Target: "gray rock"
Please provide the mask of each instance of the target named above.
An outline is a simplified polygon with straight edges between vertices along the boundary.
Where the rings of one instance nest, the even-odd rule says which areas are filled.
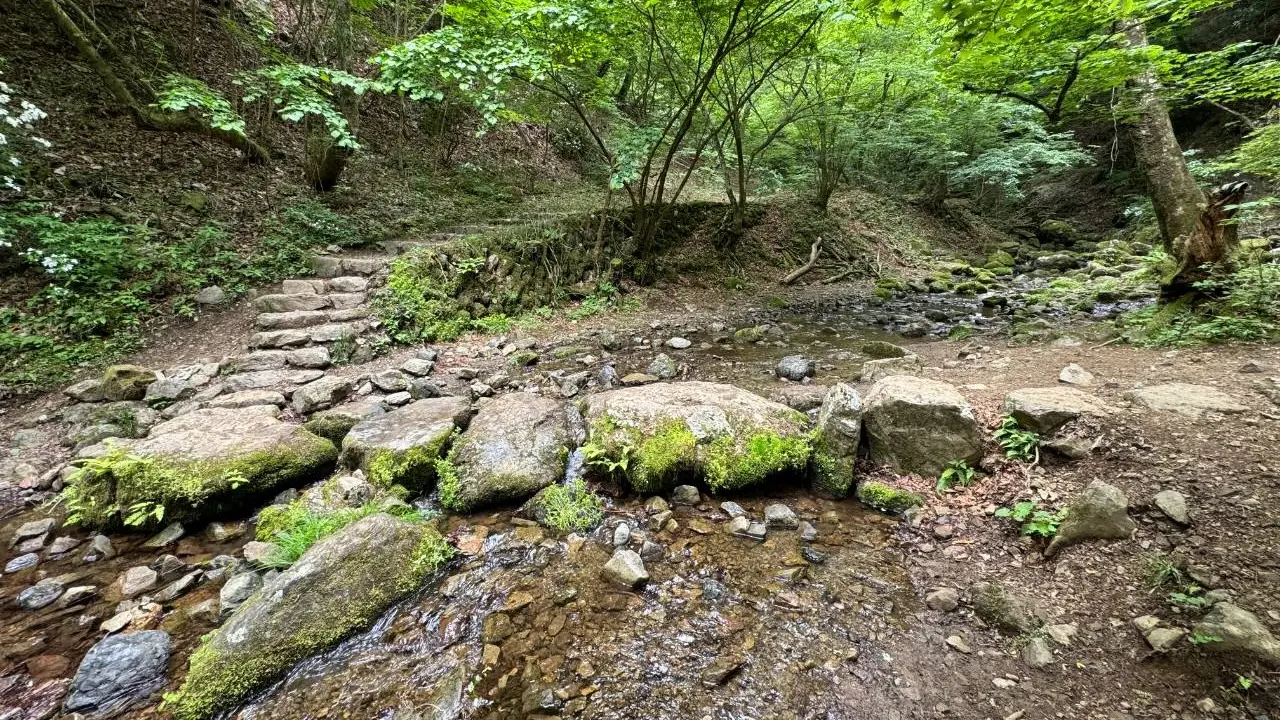
[[[31,611],[38,610],[54,603],[64,592],[63,586],[59,583],[46,580],[24,589],[17,595],[16,602],[18,606],[24,610]]]
[[[744,537],[762,541],[766,538],[768,530],[767,524],[759,521],[751,521],[743,534]]]
[[[522,501],[564,477],[568,446],[567,419],[563,404],[556,400],[526,393],[509,393],[493,399],[481,408],[463,435],[457,439],[449,455],[457,476],[441,487],[443,501],[450,510],[463,511],[504,502]]]
[[[90,540],[90,552],[84,557],[87,563],[92,556],[95,560],[109,559],[115,556],[116,552],[109,538],[104,535],[99,534],[93,536]]]
[[[81,541],[73,537],[67,536],[63,536],[54,539],[47,551],[47,556],[52,557],[59,556],[67,553],[79,546]]]
[[[640,552],[640,556],[646,560],[654,560],[662,558],[665,553],[664,546],[658,543],[646,539],[642,544]]]
[[[1110,410],[1098,398],[1075,389],[1063,387],[1048,387],[1044,388],[1026,388],[1013,391],[1006,397],[1003,407],[1004,412],[1013,416],[1023,427],[1041,434],[1049,434],[1064,424],[1083,415],[1099,417],[1107,415]]]
[[[844,383],[837,383],[827,394],[823,401],[814,432],[816,464],[818,468],[817,483],[821,488],[837,497],[846,497],[853,482],[853,474],[861,440],[863,407],[859,396],[854,386]]]
[[[3,573],[10,574],[36,566],[39,561],[39,555],[33,552],[17,556],[8,561],[5,566]]]
[[[767,506],[764,511],[764,515],[766,526],[771,529],[795,529],[799,527],[799,520],[792,509],[784,504],[778,503],[774,503]]]
[[[681,350],[689,348],[692,344],[691,340],[681,337],[673,337],[666,341],[667,346],[677,350]]]
[[[96,717],[108,717],[121,713],[141,704],[153,693],[164,687],[171,646],[168,634],[157,629],[140,632],[109,636],[90,649],[82,661],[72,681],[70,691],[65,702],[66,712],[81,713]]]
[[[806,542],[811,542],[817,539],[818,535],[817,529],[810,523],[806,521],[800,521],[797,529],[802,540]]]
[[[1093,384],[1094,378],[1093,374],[1089,372],[1077,364],[1071,363],[1064,367],[1060,372],[1059,377],[1059,381],[1066,384],[1078,386],[1088,386]]]
[[[1153,501],[1157,508],[1169,518],[1182,525],[1190,525],[1191,521],[1188,510],[1186,499],[1180,492],[1173,490],[1164,490],[1155,495]]]
[[[15,547],[22,542],[37,538],[46,536],[52,531],[55,526],[55,522],[53,518],[42,518],[44,519],[30,521],[23,523],[15,533],[10,543],[10,547]]]
[[[732,519],[742,517],[746,515],[746,511],[741,506],[735,502],[729,501],[724,501],[720,505],[721,510]]]
[[[365,419],[386,414],[386,409],[381,401],[374,399],[367,399],[343,404],[332,409],[314,413],[304,426],[308,430],[339,444],[352,427]]]
[[[689,485],[680,485],[673,488],[671,495],[672,503],[676,505],[695,505],[702,499],[699,491],[696,487]]]
[[[370,482],[380,485],[400,484],[412,490],[427,487],[436,479],[436,460],[442,457],[455,430],[467,426],[471,413],[470,404],[466,399],[457,397],[418,400],[394,411],[366,418],[351,428],[343,440],[341,462],[346,468],[361,468]]]
[[[1128,504],[1127,498],[1120,489],[1094,479],[1071,504],[1066,518],[1060,526],[1057,533],[1045,551],[1045,556],[1052,556],[1062,548],[1078,542],[1094,539],[1128,539],[1137,526],[1127,514]]]
[[[273,313],[322,310],[331,307],[331,303],[328,297],[311,293],[309,294],[277,295],[263,295],[254,299],[253,303],[254,309],[260,312],[269,312]]]
[[[279,551],[279,546],[271,542],[251,541],[242,548],[242,554],[245,560],[251,564],[260,565],[268,563]]]
[[[920,375],[923,371],[923,363],[917,355],[910,353],[901,357],[886,358],[864,362],[861,367],[861,380],[870,383],[876,382],[883,378],[895,375],[906,375],[913,376]]]
[[[1028,666],[1034,669],[1041,669],[1054,663],[1053,651],[1046,639],[1042,637],[1035,637],[1024,645],[1021,652],[1022,659]]]
[[[321,369],[328,368],[331,364],[331,356],[328,348],[321,346],[314,346],[288,351],[286,355],[287,365],[294,367],[312,369]]]
[[[1260,662],[1273,667],[1280,667],[1280,643],[1254,614],[1228,602],[1218,602],[1211,610],[1192,630],[1196,636],[1217,639],[1203,644],[1201,648],[1211,652],[1240,657],[1247,660]]]
[[[1205,412],[1216,412],[1226,414],[1243,413],[1249,408],[1232,397],[1212,387],[1183,383],[1170,383],[1135,389],[1128,394],[1131,399],[1155,411],[1176,413],[1192,417],[1198,417]]]
[[[105,369],[100,388],[104,400],[113,401],[129,401],[140,400],[144,397],[147,387],[157,380],[156,373],[148,369],[135,365],[115,365]]]
[[[647,369],[648,374],[661,379],[667,379],[674,378],[677,374],[678,370],[675,361],[664,353],[658,355],[650,364]]]
[[[220,613],[224,616],[228,615],[250,598],[263,584],[262,578],[256,572],[241,572],[230,577],[219,591],[219,601]]]
[[[418,377],[429,375],[433,369],[434,365],[432,361],[425,360],[418,358],[411,358],[401,365],[401,370],[405,373]]]
[[[930,379],[898,375],[881,379],[871,389],[865,403],[862,419],[869,440],[871,460],[887,465],[899,473],[912,473],[935,478],[949,462],[962,459],[975,464],[982,455],[982,437],[969,404],[953,386]]]
[[[384,403],[389,406],[394,407],[400,407],[408,404],[413,401],[413,396],[408,392],[400,392],[390,394],[384,397]]]
[[[911,354],[909,350],[897,345],[883,341],[869,341],[860,346],[859,350],[862,354],[875,359],[883,359],[900,358],[905,357]]]
[[[245,390],[304,385],[324,377],[324,372],[317,370],[297,370],[293,371],[272,370],[232,375],[226,378],[223,384],[225,392],[233,393]]]
[[[195,570],[180,577],[167,585],[152,596],[153,600],[160,603],[166,603],[171,602],[185,593],[198,584],[203,575],[203,571]]]
[[[255,324],[259,329],[268,331],[289,330],[297,330],[326,323],[329,321],[329,312],[321,310],[308,311],[272,312],[259,314],[255,320]]]
[[[357,276],[348,276],[344,277],[336,277],[329,280],[327,284],[330,291],[337,293],[358,293],[365,292],[368,288],[369,282],[368,278]]]
[[[926,595],[925,602],[926,606],[933,610],[944,612],[950,612],[956,609],[959,604],[959,594],[955,589],[943,587],[944,588],[936,588]]]
[[[90,600],[98,595],[98,587],[89,585],[87,586],[77,586],[69,588],[58,601],[58,607],[63,608],[78,604]]]
[[[1158,627],[1151,630],[1146,634],[1145,638],[1150,645],[1154,650],[1163,652],[1172,649],[1188,632],[1180,628],[1160,628]]]
[[[167,582],[175,578],[188,570],[187,564],[175,556],[170,554],[163,555],[148,566],[157,573],[157,579],[161,582]]]
[[[217,285],[211,285],[203,288],[196,293],[194,300],[199,305],[218,305],[224,303],[227,298],[225,291]]]
[[[370,377],[370,381],[375,387],[384,392],[391,393],[408,391],[410,386],[410,381],[406,374],[398,370],[390,369],[375,374]]]
[[[301,414],[308,414],[321,410],[328,409],[341,402],[350,394],[353,388],[353,383],[349,378],[330,376],[324,376],[299,388],[294,392],[292,400],[294,409]]]
[[[174,379],[162,379],[147,386],[143,399],[149,406],[156,408],[166,407],[180,401],[188,399],[195,395],[197,388],[191,385],[187,381]]]
[[[648,582],[650,577],[639,554],[630,550],[621,548],[616,550],[608,563],[604,566],[603,573],[606,579],[624,587],[635,589],[641,587]]]
[[[185,608],[185,614],[192,619],[200,622],[211,623],[216,622],[219,616],[219,600],[211,598]]]
[[[269,390],[246,390],[220,396],[208,402],[207,407],[216,408],[238,409],[261,405],[266,405],[278,407],[283,407],[287,401],[281,393]]]
[[[597,340],[601,349],[608,351],[616,351],[622,347],[623,342],[616,333],[610,330],[602,330],[599,334]]]
[[[745,536],[751,525],[751,519],[743,515],[738,515],[731,518],[725,527],[725,532],[735,535],[741,536]]]
[[[113,594],[123,599],[130,599],[156,587],[158,580],[158,572],[146,566],[136,566],[128,569],[118,577],[112,587]]]
[[[168,525],[159,532],[147,540],[142,547],[151,548],[160,548],[178,541],[185,535],[185,530],[182,524],[175,522]]]
[[[105,398],[102,388],[102,379],[90,379],[71,385],[63,390],[64,394],[79,403],[91,403],[102,402]]]
[[[801,355],[793,355],[782,358],[775,367],[775,374],[780,378],[798,382],[814,374],[814,366],[811,360]]]
[[[308,344],[312,337],[307,331],[296,329],[286,329],[258,332],[251,336],[248,343],[251,348],[283,348],[300,346]]]
[[[620,523],[614,530],[612,541],[615,547],[624,547],[629,543],[632,536],[630,526],[626,523]]]
[[[1039,613],[1029,600],[995,583],[979,583],[970,588],[970,600],[976,615],[988,624],[1004,631],[1015,633],[1030,633],[1042,625]]]

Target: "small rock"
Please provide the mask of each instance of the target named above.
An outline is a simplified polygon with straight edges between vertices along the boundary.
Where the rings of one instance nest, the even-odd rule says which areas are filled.
[[[44,581],[25,589],[18,594],[16,601],[19,607],[25,610],[32,611],[41,609],[52,604],[63,594],[64,590],[61,584],[49,581]]]
[[[114,595],[122,599],[130,599],[155,587],[158,580],[158,573],[149,567],[143,566],[135,566],[122,573],[112,587]]]
[[[796,529],[799,525],[799,521],[794,512],[786,504],[774,503],[766,507],[764,513],[765,523],[768,528],[789,529]]]
[[[116,552],[109,538],[101,534],[93,536],[90,540],[90,551],[85,557],[85,562],[92,562],[101,559],[109,559],[115,556]],[[92,556],[93,560],[89,560]]]
[[[434,362],[417,358],[412,358],[403,363],[400,369],[405,373],[418,377],[429,375],[434,367]]]
[[[1259,661],[1272,667],[1280,667],[1280,643],[1254,614],[1228,602],[1218,602],[1212,609],[1195,627],[1193,631],[1197,636],[1218,638],[1218,640],[1204,644],[1201,648],[1217,653],[1242,656],[1246,658]]]
[[[997,688],[1006,690],[1011,689],[1017,686],[1016,681],[1006,678],[998,677],[993,679],[993,683]]]
[[[604,567],[603,571],[605,578],[619,585],[633,589],[641,587],[649,581],[649,575],[644,565],[643,559],[636,552],[626,549],[617,549],[610,561]]]
[[[715,659],[701,674],[701,681],[704,687],[713,688],[722,685],[734,676],[744,664],[744,660],[734,656],[726,656]]]
[[[675,361],[669,356],[664,353],[657,355],[647,368],[648,375],[653,376],[659,379],[667,379],[674,378],[677,374],[678,370]],[[628,386],[628,379],[633,375],[629,375],[623,378],[623,384]]]
[[[720,504],[721,510],[731,519],[744,516],[746,512],[740,505],[735,502],[729,501],[725,501]]]
[[[1184,629],[1178,628],[1155,628],[1146,634],[1146,640],[1154,650],[1163,652],[1171,649],[1188,633]]]
[[[1042,624],[1034,607],[1026,598],[1014,593],[995,583],[979,583],[970,588],[970,595],[975,614],[988,624],[1005,631],[1017,633],[1030,633]]]
[[[959,604],[959,594],[955,589],[943,587],[935,589],[926,595],[925,602],[926,606],[934,610],[944,612],[950,612],[956,609]]]
[[[1188,511],[1186,499],[1180,492],[1173,490],[1165,490],[1156,494],[1153,500],[1156,507],[1170,519],[1182,525],[1189,525],[1191,522]]]
[[[666,341],[666,345],[674,349],[681,350],[689,348],[692,344],[691,340],[681,337],[673,337]]]
[[[632,535],[630,527],[627,523],[620,523],[615,529],[613,535],[613,545],[616,547],[622,547],[627,545],[630,541]]]
[[[1040,669],[1051,665],[1054,661],[1053,651],[1046,639],[1042,637],[1037,637],[1032,639],[1022,648],[1021,655],[1024,662],[1033,669]]]
[[[263,584],[262,578],[254,572],[244,572],[233,575],[222,587],[219,592],[220,612],[224,615],[228,614],[248,600]]]
[[[654,560],[662,558],[665,553],[664,546],[658,543],[649,540],[645,540],[641,546],[640,555],[643,560]]]
[[[98,587],[90,585],[72,587],[67,590],[58,601],[58,607],[63,608],[68,607],[88,600],[98,595]]]
[[[185,609],[186,615],[191,618],[200,622],[211,623],[217,621],[219,613],[219,600],[210,598]]]
[[[1239,367],[1238,372],[1251,374],[1258,373],[1263,373],[1269,371],[1269,366],[1257,360],[1248,360]]]
[[[696,487],[688,485],[681,485],[674,488],[671,495],[672,503],[676,505],[696,505],[701,499],[700,493]]]
[[[725,527],[725,532],[735,535],[744,536],[748,530],[751,524],[750,519],[743,515],[734,516]]]
[[[766,538],[768,527],[766,523],[757,521],[752,521],[743,535],[749,538],[762,541]]]
[[[1088,539],[1128,539],[1137,527],[1127,513],[1127,498],[1120,489],[1094,479],[1070,506],[1067,517],[1045,551],[1045,556],[1052,556],[1063,547]]]
[[[1078,631],[1078,627],[1073,623],[1046,625],[1044,629],[1051,639],[1065,647],[1070,645],[1072,640]]]
[[[275,543],[256,541],[251,541],[244,546],[242,553],[245,560],[251,563],[260,564],[267,562],[273,556],[277,553],[279,548]]]
[[[971,654],[973,651],[971,647],[958,635],[954,635],[947,637],[945,641],[948,646],[957,651],[966,654]]]
[[[818,531],[812,524],[806,521],[801,521],[798,526],[798,531],[802,540],[806,542],[813,542],[818,536]]]
[[[46,518],[39,520],[29,521],[20,526],[13,537],[9,547],[14,547],[25,541],[44,536],[51,532],[55,525],[54,519],[50,518]]]
[[[169,635],[162,631],[150,630],[141,632],[110,636],[91,648],[82,661],[71,684],[71,689],[65,702],[65,711],[92,715],[113,715],[129,709],[165,685],[171,645]]]
[[[4,568],[4,573],[8,574],[15,573],[28,568],[33,567],[39,563],[39,555],[33,552],[22,555],[16,557],[7,562]]]
[[[775,368],[776,375],[780,378],[798,382],[814,374],[814,365],[812,361],[802,355],[793,355],[782,358]]]
[[[219,305],[226,301],[226,293],[217,284],[200,289],[195,296],[195,302],[199,305]]]
[[[515,631],[509,615],[502,612],[495,612],[488,615],[484,620],[482,628],[482,638],[485,643],[495,644],[500,643]]]
[[[80,540],[73,537],[63,536],[54,539],[47,551],[47,556],[51,557],[58,556],[65,554],[76,548],[80,544]]]
[[[185,530],[182,524],[174,522],[168,525],[159,532],[144,543],[144,547],[151,548],[160,548],[173,543],[182,538],[185,534]]]
[[[644,507],[646,514],[654,515],[670,511],[670,505],[662,498],[658,496],[652,496],[646,500]]]
[[[1151,615],[1145,615],[1133,619],[1131,622],[1136,629],[1145,636],[1159,626],[1161,621],[1159,617]]]
[[[162,603],[167,603],[172,601],[184,594],[198,583],[203,575],[203,571],[199,569],[182,576],[157,592],[153,596],[154,601]]]
[[[1088,386],[1093,384],[1094,378],[1093,374],[1089,372],[1077,364],[1072,363],[1066,366],[1060,371],[1059,378],[1060,382],[1071,385],[1080,386]]]

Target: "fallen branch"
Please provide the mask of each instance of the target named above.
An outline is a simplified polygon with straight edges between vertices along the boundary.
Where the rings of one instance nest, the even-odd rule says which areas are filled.
[[[786,285],[791,284],[809,272],[816,266],[817,260],[822,250],[823,244],[822,238],[820,236],[812,243],[809,260],[806,264],[795,270],[782,279],[781,284]]]
[[[823,284],[832,284],[852,275],[856,272],[857,268],[851,266],[841,272],[820,282]]]

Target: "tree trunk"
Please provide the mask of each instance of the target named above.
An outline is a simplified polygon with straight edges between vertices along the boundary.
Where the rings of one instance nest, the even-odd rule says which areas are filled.
[[[1128,129],[1138,162],[1146,178],[1148,193],[1156,214],[1165,251],[1178,262],[1176,271],[1162,280],[1162,294],[1166,299],[1175,298],[1193,291],[1193,284],[1209,276],[1205,266],[1225,262],[1236,240],[1236,225],[1223,222],[1231,215],[1224,207],[1239,200],[1248,188],[1247,183],[1234,183],[1223,187],[1206,196],[1191,174],[1173,130],[1166,105],[1161,95],[1161,85],[1153,68],[1148,67],[1129,82],[1136,116]],[[1137,50],[1148,46],[1144,23],[1132,20],[1123,28],[1129,48]]]
[[[65,11],[57,0],[42,0],[44,6],[57,26],[94,70],[113,97],[130,112],[138,128],[150,130],[197,133],[215,139],[242,151],[250,162],[269,162],[270,156],[265,148],[242,134],[213,127],[201,118],[190,113],[168,113],[157,110],[139,101],[96,49],[90,40]],[[96,28],[92,28],[95,35],[106,37]],[[143,85],[141,79],[134,80]]]

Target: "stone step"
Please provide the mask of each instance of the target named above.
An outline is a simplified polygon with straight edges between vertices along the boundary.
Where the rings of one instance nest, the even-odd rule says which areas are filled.
[[[243,373],[227,376],[223,382],[225,394],[235,393],[247,390],[254,390],[272,388],[288,388],[286,395],[291,394],[292,389],[315,380],[326,375],[322,370],[268,370]]]
[[[259,330],[275,330],[298,329],[339,322],[348,322],[366,318],[371,314],[369,309],[361,304],[354,307],[323,311],[301,311],[282,313],[261,313],[256,320],[256,324]]]
[[[337,341],[345,337],[354,338],[364,334],[369,328],[369,324],[365,322],[354,322],[350,323],[336,323],[310,328],[307,332],[310,341],[316,343],[328,343]]]
[[[324,294],[327,290],[327,284],[325,280],[321,279],[288,279],[282,282],[281,293],[287,295],[312,294]]]
[[[233,358],[228,363],[228,368],[232,374],[238,373],[279,370],[289,367],[305,369],[322,369],[328,367],[331,363],[328,349],[322,345],[291,350],[260,350]]]
[[[254,298],[253,307],[260,312],[270,312],[274,313],[321,310],[333,307],[332,299],[328,296],[312,294],[291,294],[265,295]]]
[[[389,265],[394,256],[374,256],[352,257],[316,256],[311,259],[311,266],[316,275],[321,278],[335,278],[343,276],[367,276],[375,274]]]

